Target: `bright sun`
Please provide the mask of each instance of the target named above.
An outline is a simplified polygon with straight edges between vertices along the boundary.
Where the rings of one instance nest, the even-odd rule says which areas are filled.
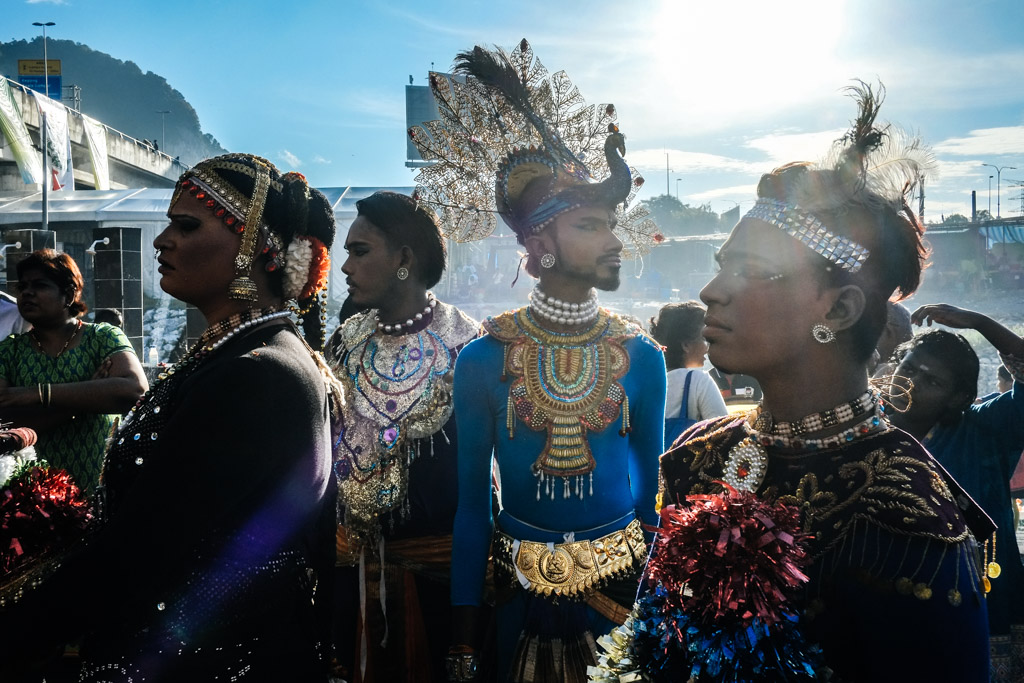
[[[782,0],[770,3],[759,0],[730,0],[700,3],[677,0],[664,0],[648,24],[653,30],[644,57],[648,68],[645,80],[650,86],[646,95],[695,117],[712,116],[728,118],[730,110],[759,108],[769,111],[778,109],[802,95],[841,87],[852,75],[853,65],[842,64],[836,54],[843,31],[844,0]]]

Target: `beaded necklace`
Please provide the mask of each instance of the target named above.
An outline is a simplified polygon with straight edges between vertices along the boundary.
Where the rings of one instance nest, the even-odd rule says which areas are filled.
[[[538,282],[529,296],[531,303],[531,308],[537,315],[557,324],[579,325],[592,323],[597,318],[598,312],[597,294],[595,290],[590,290],[587,300],[578,303],[562,301],[543,293]]]
[[[850,422],[867,413],[870,407],[879,405],[879,395],[873,390],[869,389],[855,400],[841,404],[835,408],[812,414],[793,422],[775,422],[771,414],[763,408],[759,409],[757,418],[754,423],[754,427],[757,431],[788,439],[834,427]]]
[[[269,321],[290,316],[290,311],[277,311],[272,308],[262,310],[252,310],[232,316],[226,320],[212,326],[203,332],[198,340],[184,357],[168,369],[157,375],[157,381],[139,400],[126,416],[119,426],[118,431],[123,431],[135,418],[140,410],[149,403],[163,382],[177,375],[179,379],[195,370],[196,366],[238,333]],[[160,412],[160,405],[153,406],[156,413]]]
[[[104,460],[103,471],[96,501],[96,515],[102,519],[121,492],[128,490],[146,462],[150,453],[160,438],[162,430],[169,416],[167,408],[171,408],[179,398],[178,389],[181,383],[194,372],[218,349],[239,333],[270,321],[287,317],[289,311],[251,310],[240,315],[233,328],[215,324],[216,331],[208,330],[180,361],[158,375],[157,380],[115,428]],[[202,338],[216,340],[211,343],[203,343]]]
[[[374,314],[374,319],[377,324],[377,330],[386,334],[398,335],[410,333],[428,327],[433,317],[433,312],[437,305],[437,301],[432,292],[427,292],[428,304],[422,311],[417,313],[411,318],[407,319],[404,323],[400,322],[394,323],[385,323],[380,320],[379,311]]]
[[[419,457],[420,449],[429,443],[430,454],[434,452],[434,438],[452,415],[452,373],[457,350],[478,334],[479,325],[454,307],[431,299],[432,312],[413,324],[426,324],[419,331],[385,331],[371,311],[351,317],[341,329],[341,360],[335,370],[346,396],[342,428],[335,446],[335,470],[339,484],[339,499],[345,509],[345,525],[353,546],[369,544],[380,534],[385,515],[389,524],[408,516],[409,466]]]
[[[744,427],[748,436],[731,449],[724,465],[723,480],[738,490],[756,491],[763,480],[769,459],[766,447],[802,451],[814,451],[840,447],[888,429],[890,425],[884,416],[881,400],[875,390],[868,390],[864,395],[828,411],[812,414],[792,423],[773,424],[771,416],[759,407],[749,415]],[[807,426],[822,424],[828,421],[834,427],[845,422],[857,421],[853,425],[835,434],[817,438],[806,438]],[[867,413],[867,419],[855,421]],[[779,425],[785,425],[781,431],[777,429]],[[817,427],[816,432],[827,427]]]

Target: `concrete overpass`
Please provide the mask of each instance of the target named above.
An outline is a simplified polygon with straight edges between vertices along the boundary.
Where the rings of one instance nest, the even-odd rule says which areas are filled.
[[[105,125],[106,141],[111,190],[148,187],[155,188],[172,187],[185,168],[173,158],[146,143]],[[95,189],[96,185],[82,115],[73,109],[67,107],[74,176],[74,190]],[[0,132],[0,192],[41,191],[40,184],[28,185],[24,183],[5,137]],[[27,127],[36,151],[41,149],[39,128],[40,116],[31,91],[14,81],[3,79],[9,83],[16,103]]]

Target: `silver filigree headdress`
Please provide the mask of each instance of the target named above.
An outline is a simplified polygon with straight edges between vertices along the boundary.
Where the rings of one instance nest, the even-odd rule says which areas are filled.
[[[458,56],[452,75],[432,72],[429,80],[441,118],[410,129],[408,135],[426,161],[434,162],[419,172],[415,197],[437,210],[445,235],[461,242],[482,239],[494,232],[498,214],[522,239],[547,227],[559,214],[585,204],[604,203],[616,212],[618,234],[624,243],[624,255],[641,255],[662,237],[642,206],[627,209],[644,179],[624,162],[625,144],[616,124],[617,113],[613,105],[589,106],[564,72],[549,74],[524,38],[511,53],[476,49]]]

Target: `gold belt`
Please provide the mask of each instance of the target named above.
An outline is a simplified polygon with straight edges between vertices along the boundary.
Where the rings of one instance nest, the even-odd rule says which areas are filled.
[[[623,529],[596,539],[553,544],[531,541],[518,541],[512,537],[500,531],[496,533],[494,554],[495,564],[519,579],[518,583],[535,594],[551,597],[583,598],[587,592],[614,575],[622,573],[643,562],[646,555],[646,545],[640,520],[635,518]]]

